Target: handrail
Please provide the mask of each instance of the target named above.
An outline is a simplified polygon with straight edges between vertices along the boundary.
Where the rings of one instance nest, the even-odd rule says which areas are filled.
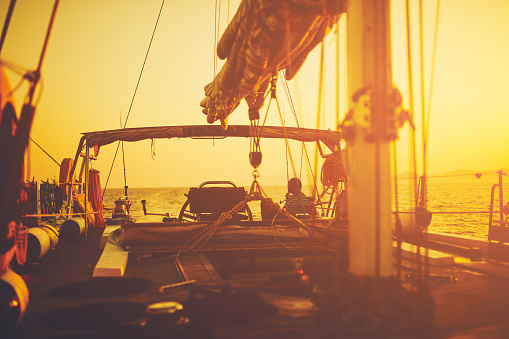
[[[503,183],[502,176],[505,174],[502,170],[498,171],[499,177],[499,183],[492,186],[491,193],[490,208],[489,225],[488,242],[493,240],[497,241],[497,239],[493,239],[492,233],[493,217],[493,210],[494,202],[495,188],[498,187],[499,195],[499,205],[500,207],[498,213],[500,214],[500,218],[497,222],[501,225],[499,226],[504,228],[507,223],[504,219],[503,193]]]
[[[206,185],[213,184],[229,184],[236,188],[238,188],[235,183],[234,183],[230,181],[206,181],[201,184],[200,185],[198,188],[199,189]]]

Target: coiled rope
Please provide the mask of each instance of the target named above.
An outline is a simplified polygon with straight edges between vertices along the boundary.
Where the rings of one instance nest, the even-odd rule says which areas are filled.
[[[324,186],[328,187],[337,185],[342,178],[346,178],[346,172],[342,160],[340,151],[336,151],[331,155],[326,158],[324,164],[322,165],[321,178],[321,182]]]
[[[334,249],[336,246],[322,235],[313,231],[310,227],[303,222],[280,207],[279,204],[275,203],[269,198],[264,198],[261,192],[250,192],[243,201],[240,202],[230,210],[222,213],[218,219],[204,228],[189,240],[191,244],[185,249],[181,250],[177,253],[177,257],[184,252],[188,252],[199,251],[208,240],[214,235],[221,224],[230,219],[246,206],[249,201],[261,200],[272,203],[278,213],[293,221],[311,236],[318,239],[324,246],[330,249]],[[281,246],[286,247],[276,239],[276,240]]]

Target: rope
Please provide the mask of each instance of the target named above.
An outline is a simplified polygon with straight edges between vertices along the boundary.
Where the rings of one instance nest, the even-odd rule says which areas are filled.
[[[126,118],[124,124],[124,128],[125,128],[128,120],[137,91],[143,73],[144,67],[146,63],[151,46],[157,27],[158,23],[164,4],[165,0],[162,0],[162,2],[156,22],[154,28],[149,44],[145,57],[135,89]],[[115,162],[118,152],[120,144],[120,140],[117,147],[115,152],[111,167],[105,185],[103,193],[103,198],[107,187],[113,166]]]
[[[332,243],[320,234],[312,231],[310,227],[299,219],[289,213],[283,209],[277,204],[274,203],[274,205],[278,211],[278,213],[280,213],[284,216],[298,224],[301,227],[307,232],[310,236],[318,238],[322,243],[328,245],[328,247],[333,249],[336,247]]]
[[[110,167],[110,170],[108,174],[103,192],[102,198],[104,199],[104,197],[109,181],[112,171],[116,158],[120,145],[121,142],[119,141],[117,145],[117,149],[116,149],[114,157],[112,163]],[[84,146],[87,147],[89,146]]]
[[[420,64],[421,96],[421,107],[422,141],[422,146],[423,150],[422,157],[422,167],[424,179],[422,185],[421,206],[425,208],[427,207],[427,187],[425,179],[427,174],[427,135],[426,130],[427,130],[425,118],[425,101],[424,78],[424,63],[423,30],[423,19],[422,0],[419,0],[419,33],[420,55]]]
[[[288,101],[289,102],[292,114],[297,127],[300,127],[299,121],[297,116],[295,107],[289,88],[288,83],[282,70],[280,72],[280,77],[282,80],[283,88]]]
[[[322,99],[324,96],[324,62],[325,44],[323,39],[321,43],[320,64],[319,78],[318,99],[317,115],[316,130],[320,129],[321,120],[320,120],[322,108]],[[314,173],[313,178],[318,172],[318,144],[316,144],[315,149],[314,165],[313,170],[314,168]],[[313,197],[317,197],[317,189],[315,185],[313,192]],[[316,177],[314,180],[316,181]]]
[[[406,0],[406,13],[407,35],[407,53],[408,61],[409,95],[409,111],[413,120],[414,110],[414,100],[412,64],[411,49],[410,17],[409,0]],[[410,136],[411,146],[409,150],[411,153],[409,157],[412,161],[412,172],[417,173],[416,143],[415,130],[411,128],[409,132],[410,132]],[[417,178],[416,173],[413,178],[414,201],[414,205],[417,206],[418,202],[417,190],[418,190]],[[422,273],[422,268],[421,261],[420,250],[419,248],[416,255],[417,263],[417,270],[420,276]]]
[[[184,250],[182,250],[177,253],[177,258],[181,252],[186,251],[200,250],[203,246],[217,230],[219,226],[225,222],[226,220],[230,219],[242,209],[246,206],[249,201],[261,199],[261,193],[256,193],[254,194],[248,194],[245,199],[237,204],[230,210],[222,213],[218,219],[214,222],[206,227],[197,234],[190,239],[189,242],[193,242]]]
[[[118,141],[121,143],[122,147],[122,153],[123,171],[125,196],[128,201],[128,195],[127,188],[128,190],[126,175],[125,155],[124,148],[124,142],[122,141]],[[129,213],[129,204],[127,204],[127,213]],[[121,122],[121,111],[120,113],[120,124]],[[152,138],[152,142],[153,144],[153,140]]]
[[[346,174],[345,170],[343,166],[342,159],[339,152],[342,152],[340,151],[334,153],[326,158],[324,164],[322,165],[321,178],[321,182],[324,186],[328,187],[337,185],[341,178],[345,178]]]
[[[279,77],[283,79],[283,81],[282,81],[285,92],[285,93],[290,104],[290,107],[297,127],[300,127],[295,108],[289,89],[287,82],[284,76],[285,75]],[[316,179],[314,173],[314,171],[312,167],[310,158],[308,153],[307,148],[304,142],[302,142],[302,151],[305,153],[308,164],[309,170],[310,170],[313,181],[314,189],[318,190]],[[303,157],[301,155],[301,169],[300,173],[302,173],[302,159]]]
[[[396,232],[395,232],[397,239],[397,251],[396,255],[397,263],[396,268],[397,272],[396,273],[397,279],[401,281],[401,276],[402,254],[402,225],[398,215],[399,209],[398,185],[398,181],[394,179],[394,186],[395,198],[394,200],[396,217],[395,224],[395,228]],[[398,168],[397,163],[397,145],[395,140],[392,141],[393,151],[393,157],[394,175],[395,179],[397,179]]]
[[[2,33],[0,39],[0,54],[2,49],[10,22],[14,9],[16,1],[17,0],[11,0],[9,6],[7,14],[3,27]]]
[[[428,95],[429,95],[428,100],[427,118],[426,127],[426,139],[428,139],[431,113],[431,108],[434,78],[435,69],[436,49],[437,43],[438,29],[440,9],[440,0],[437,1],[436,16],[435,27],[433,47],[431,68],[430,85]]]
[[[412,65],[411,42],[410,21],[409,4],[409,0],[406,0],[406,8],[407,48],[408,68],[409,102],[409,111],[413,120],[414,108],[414,101],[413,78]],[[411,128],[410,133],[411,147],[408,149],[411,153],[409,159],[413,160],[412,161],[412,172],[417,173],[416,145],[415,132]],[[414,195],[416,194],[417,190],[417,180],[414,176]],[[416,202],[417,201],[417,197],[413,196]]]
[[[23,76],[27,73],[28,69],[27,68],[20,65],[15,64],[11,62],[5,61],[7,60],[1,60],[0,58],[0,65],[1,65],[9,69],[13,72],[21,76]]]
[[[282,243],[280,242],[275,233],[274,223],[277,218],[279,214],[279,211],[278,211],[272,220],[271,224],[271,228],[274,240],[279,244],[279,245],[287,250],[292,250],[292,248],[286,246]],[[274,203],[271,199],[269,199],[271,203],[275,204]]]
[[[162,0],[162,2],[158,15],[153,31],[149,44],[145,57],[140,73],[135,89],[131,102],[126,119],[124,124],[124,128],[126,127],[127,121],[129,117],[131,110],[137,91],[143,73],[144,67],[146,63],[151,46],[157,27],[160,17],[164,4],[165,0]]]
[[[279,115],[283,128],[285,138],[285,142],[290,161],[290,162],[294,176],[298,175],[297,174],[293,158],[288,139],[286,129],[286,127],[284,123],[281,111],[279,104],[279,102],[277,99],[275,100],[277,105]]]
[[[45,153],[50,158],[59,166],[61,165],[47,152],[36,142],[30,137],[28,138]]]
[[[310,236],[318,238],[328,248],[334,249],[336,247],[330,241],[320,234],[312,231],[310,227],[283,209],[277,204],[272,201],[272,199],[264,197],[263,191],[255,179],[251,187],[251,192],[247,194],[245,199],[237,204],[230,210],[222,213],[218,219],[201,230],[188,241],[192,243],[187,248],[178,252],[177,257],[183,252],[199,251],[203,246],[216,232],[219,226],[225,222],[225,221],[230,219],[246,206],[249,201],[260,200],[267,201],[273,204],[277,211],[276,216],[280,214],[293,221],[308,233]],[[273,225],[275,217],[272,222],[272,228],[275,239],[282,247],[287,248],[275,237]]]
[[[213,78],[216,76],[217,72],[217,61],[216,52],[218,41],[219,31],[220,11],[220,1],[216,0],[215,3],[215,13],[214,32],[214,36],[213,53],[213,57],[214,63],[213,61],[214,66],[213,73],[214,71]]]

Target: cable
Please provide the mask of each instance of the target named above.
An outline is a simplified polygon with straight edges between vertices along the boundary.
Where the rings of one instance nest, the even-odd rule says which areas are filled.
[[[429,95],[428,102],[427,116],[426,129],[426,141],[428,138],[429,134],[430,118],[431,114],[432,92],[434,80],[435,63],[436,55],[436,51],[438,31],[439,18],[440,8],[440,0],[438,0],[437,3],[436,16],[435,27],[433,47],[432,58],[431,73],[430,82],[430,86],[428,94]]]
[[[50,158],[59,166],[61,165],[47,152],[36,142],[30,137],[28,138],[45,153]]]
[[[10,22],[14,9],[16,2],[16,0],[11,0],[9,6],[7,14],[5,20],[2,32],[0,39],[0,54],[2,49]]]
[[[143,73],[144,67],[146,63],[151,46],[157,27],[160,17],[164,4],[165,0],[162,0],[162,2],[158,16],[155,25],[149,44],[145,57],[140,73],[131,102],[125,122],[123,127],[125,128],[130,114],[131,110],[137,91]]]
[[[27,68],[13,63],[5,60],[1,60],[0,58],[0,65],[1,65],[5,67],[18,74],[19,75],[24,76],[25,74],[28,70]]]
[[[422,146],[423,150],[422,157],[422,171],[423,177],[422,190],[421,201],[422,207],[426,208],[427,204],[427,187],[425,179],[427,174],[427,137],[426,130],[427,130],[425,118],[425,103],[424,80],[424,63],[423,30],[423,19],[422,0],[419,0],[419,33],[420,55],[420,64],[421,96],[421,113],[422,135]]]
[[[219,31],[220,19],[221,5],[221,1],[216,0],[215,5],[215,14],[214,35],[214,49],[213,53],[214,59],[214,78],[217,74],[217,61],[216,52],[219,39]]]
[[[123,128],[125,128],[128,120],[137,91],[143,73],[144,67],[146,63],[151,46],[157,27],[161,14],[164,4],[165,0],[162,0],[162,3],[158,15],[154,28],[149,44],[145,57],[135,89],[126,118]],[[103,198],[107,187],[113,166],[117,156],[120,144],[120,141],[119,141],[110,169],[105,185],[103,192]]]

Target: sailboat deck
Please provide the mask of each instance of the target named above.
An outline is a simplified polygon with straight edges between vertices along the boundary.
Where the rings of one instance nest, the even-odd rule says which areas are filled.
[[[212,328],[198,324],[201,332],[195,337],[236,338],[286,338],[298,336],[304,338],[335,338],[339,335],[350,337],[365,337],[369,329],[356,328],[345,324],[345,319],[338,316],[331,324],[331,313],[324,317],[312,299],[309,286],[294,277],[292,260],[294,254],[284,257],[245,259],[232,255],[198,253],[180,257],[181,270],[169,254],[162,253],[147,254],[130,252],[124,278],[92,278],[92,271],[100,256],[100,234],[94,234],[70,247],[62,247],[46,256],[41,262],[30,267],[27,283],[30,290],[30,303],[22,322],[9,336],[15,338],[37,338],[60,337],[64,338],[105,337],[141,338],[149,335],[146,324],[148,317],[145,310],[148,305],[165,301],[175,301],[188,305],[191,291],[219,291],[227,282],[233,291],[251,290],[263,299],[268,306],[274,306],[278,312],[265,312],[264,316],[257,314],[257,321],[240,320],[227,311],[229,306],[235,312],[235,305],[213,304],[203,309],[215,322]],[[504,337],[509,329],[506,319],[509,312],[508,265],[492,262],[472,262],[456,259],[457,264],[442,266],[429,266],[428,286],[435,305],[434,326],[423,333],[423,329],[400,331],[396,328],[386,329],[387,337],[382,333],[381,337],[401,338],[426,337],[432,338],[469,337],[477,338]],[[314,260],[304,257],[304,270],[309,271],[311,265],[326,267],[325,274],[332,275],[343,268],[338,263],[342,259],[333,257],[327,262],[315,256]],[[403,287],[411,288],[410,280],[425,268],[414,261],[403,258],[402,267]],[[159,292],[159,287],[193,280],[197,282]],[[76,283],[74,290],[65,287]],[[132,282],[135,287],[123,283]],[[90,284],[86,294],[82,292]]]

